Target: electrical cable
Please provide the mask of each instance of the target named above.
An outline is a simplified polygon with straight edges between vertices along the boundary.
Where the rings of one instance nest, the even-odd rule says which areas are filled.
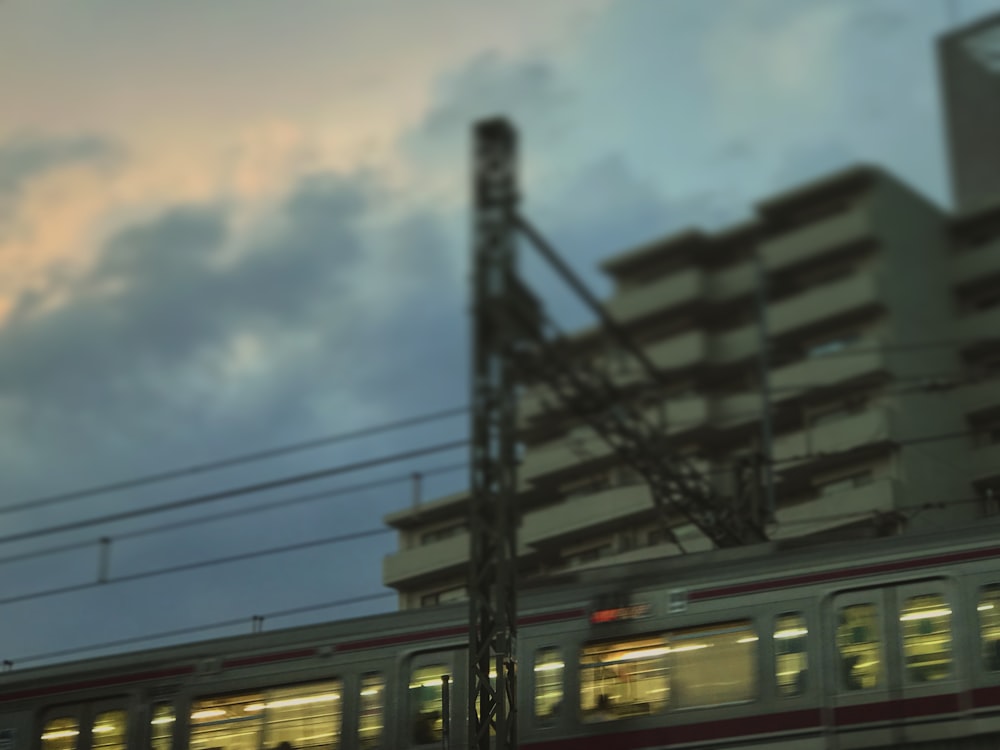
[[[105,642],[29,655],[9,662],[13,664],[27,663],[60,657],[70,656],[86,652],[111,648],[212,630],[246,624],[254,619],[242,617],[223,621],[174,629],[146,635],[123,638]],[[257,617],[268,619],[277,619],[298,614],[346,606],[398,596],[396,591],[387,591],[374,594],[351,597],[321,603],[274,611]]]
[[[105,540],[109,542],[124,540],[190,526],[200,526],[212,521],[233,518],[236,514],[235,510],[197,517],[126,532],[96,540],[89,540],[29,551],[0,558],[0,566],[11,563],[99,545]],[[314,501],[389,486],[410,480],[412,475],[398,475],[390,478],[317,492],[241,508],[237,511],[240,518],[255,513]],[[468,463],[458,463],[434,468],[420,472],[423,477],[440,475],[468,468]]]
[[[230,555],[227,556],[124,575],[97,581],[26,593],[0,598],[0,606],[113,585],[210,567],[223,564],[242,561],[332,544],[344,543],[370,537],[394,533],[395,529],[384,527],[370,529],[332,536],[314,540]]]
[[[445,451],[468,447],[467,439],[449,442],[343,465],[219,491],[172,501],[162,504],[104,515],[51,526],[19,532],[0,537],[0,544],[15,542],[92,526],[190,507],[248,494],[260,492],[370,468]]]
[[[148,485],[266,459],[418,425],[469,412],[467,407],[456,407],[429,414],[343,433],[335,434],[201,464],[197,464],[78,490],[21,501],[0,507],[0,514],[29,510],[89,497]]]

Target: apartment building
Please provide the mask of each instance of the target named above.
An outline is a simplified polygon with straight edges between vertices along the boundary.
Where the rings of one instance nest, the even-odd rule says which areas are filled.
[[[956,206],[963,210],[980,208],[1000,198],[1000,143],[995,135],[1000,129],[1000,13],[958,28],[938,39],[938,67],[944,99],[944,112],[953,190]]]
[[[969,519],[992,512],[992,492],[1000,493],[1000,313],[1000,203],[952,218],[890,175],[872,166],[858,166],[759,203],[753,220],[717,233],[688,231],[608,259],[602,268],[614,281],[614,293],[604,303],[665,376],[655,389],[645,383],[643,371],[594,328],[573,337],[579,355],[595,363],[659,419],[677,451],[687,456],[723,496],[734,491],[733,468],[740,457],[761,450],[761,309],[769,340],[766,384],[769,391],[776,515],[767,532],[773,540],[884,533]],[[647,487],[592,430],[565,412],[543,386],[521,398],[518,421],[526,451],[518,473],[523,522],[519,531],[519,562],[523,576],[706,549],[709,543],[681,517],[675,519],[676,544],[662,534]],[[459,492],[385,518],[399,533],[399,549],[384,560],[383,582],[399,591],[401,608],[427,606],[464,597],[469,543],[465,519],[468,496]],[[757,295],[758,279],[766,278],[764,305]]]

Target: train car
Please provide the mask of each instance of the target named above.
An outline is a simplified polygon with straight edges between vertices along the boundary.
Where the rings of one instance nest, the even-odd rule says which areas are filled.
[[[776,544],[575,572],[526,588],[520,597],[518,727],[522,747],[556,750],[596,748],[752,748],[995,747],[1000,738],[1000,528],[993,522],[929,535],[863,540],[837,545],[784,547]],[[361,750],[439,747],[446,722],[455,748],[466,744],[467,609],[460,604],[240,636],[12,672],[0,674],[0,750]],[[442,716],[442,676],[452,684],[450,716]]]

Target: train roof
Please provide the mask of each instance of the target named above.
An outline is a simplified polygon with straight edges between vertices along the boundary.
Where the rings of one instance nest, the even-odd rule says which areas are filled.
[[[1000,541],[1000,516],[969,525],[933,532],[820,544],[771,542],[750,547],[712,551],[597,568],[583,569],[523,583],[518,610],[524,616],[590,603],[602,593],[661,588],[697,589],[711,586],[715,592],[746,592],[750,582],[776,579],[791,581],[828,571],[865,567],[875,571],[894,560],[926,558],[930,561],[948,561],[950,552],[987,549]],[[208,659],[238,656],[289,648],[295,644],[337,643],[365,638],[390,642],[394,634],[440,627],[442,623],[454,624],[452,637],[460,637],[467,613],[466,602],[438,607],[400,611],[262,632],[237,635],[21,669],[0,673],[0,693],[28,683],[35,685],[86,675],[114,674],[121,671],[151,669],[166,664],[196,663]]]

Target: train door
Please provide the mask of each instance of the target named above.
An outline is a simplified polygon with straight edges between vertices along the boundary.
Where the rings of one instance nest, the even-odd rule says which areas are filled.
[[[443,733],[450,732],[452,747],[459,747],[465,743],[466,731],[467,692],[467,649],[443,649],[415,654],[404,661],[403,672],[405,676],[406,692],[402,701],[402,709],[398,714],[400,722],[397,728],[401,739],[400,747],[421,748],[441,748]],[[444,705],[444,677],[448,677],[449,707]]]
[[[836,736],[836,746],[843,748],[890,745],[894,739],[894,718],[888,712],[892,697],[890,678],[894,671],[889,661],[894,651],[886,647],[890,641],[886,620],[887,603],[885,591],[880,588],[836,594],[831,601],[831,610],[825,619],[828,627],[832,628],[832,637],[827,638],[831,666],[826,679],[829,711],[825,721]]]
[[[966,660],[957,657],[956,650],[964,648],[964,643],[954,637],[956,622],[960,622],[956,588],[946,580],[940,579],[896,586],[891,590],[893,610],[888,622],[896,631],[892,640],[898,650],[900,674],[900,695],[899,712],[902,723],[902,739],[910,741],[929,740],[952,736],[955,730],[954,722],[959,720],[959,703],[960,685],[965,676],[959,666]]]

